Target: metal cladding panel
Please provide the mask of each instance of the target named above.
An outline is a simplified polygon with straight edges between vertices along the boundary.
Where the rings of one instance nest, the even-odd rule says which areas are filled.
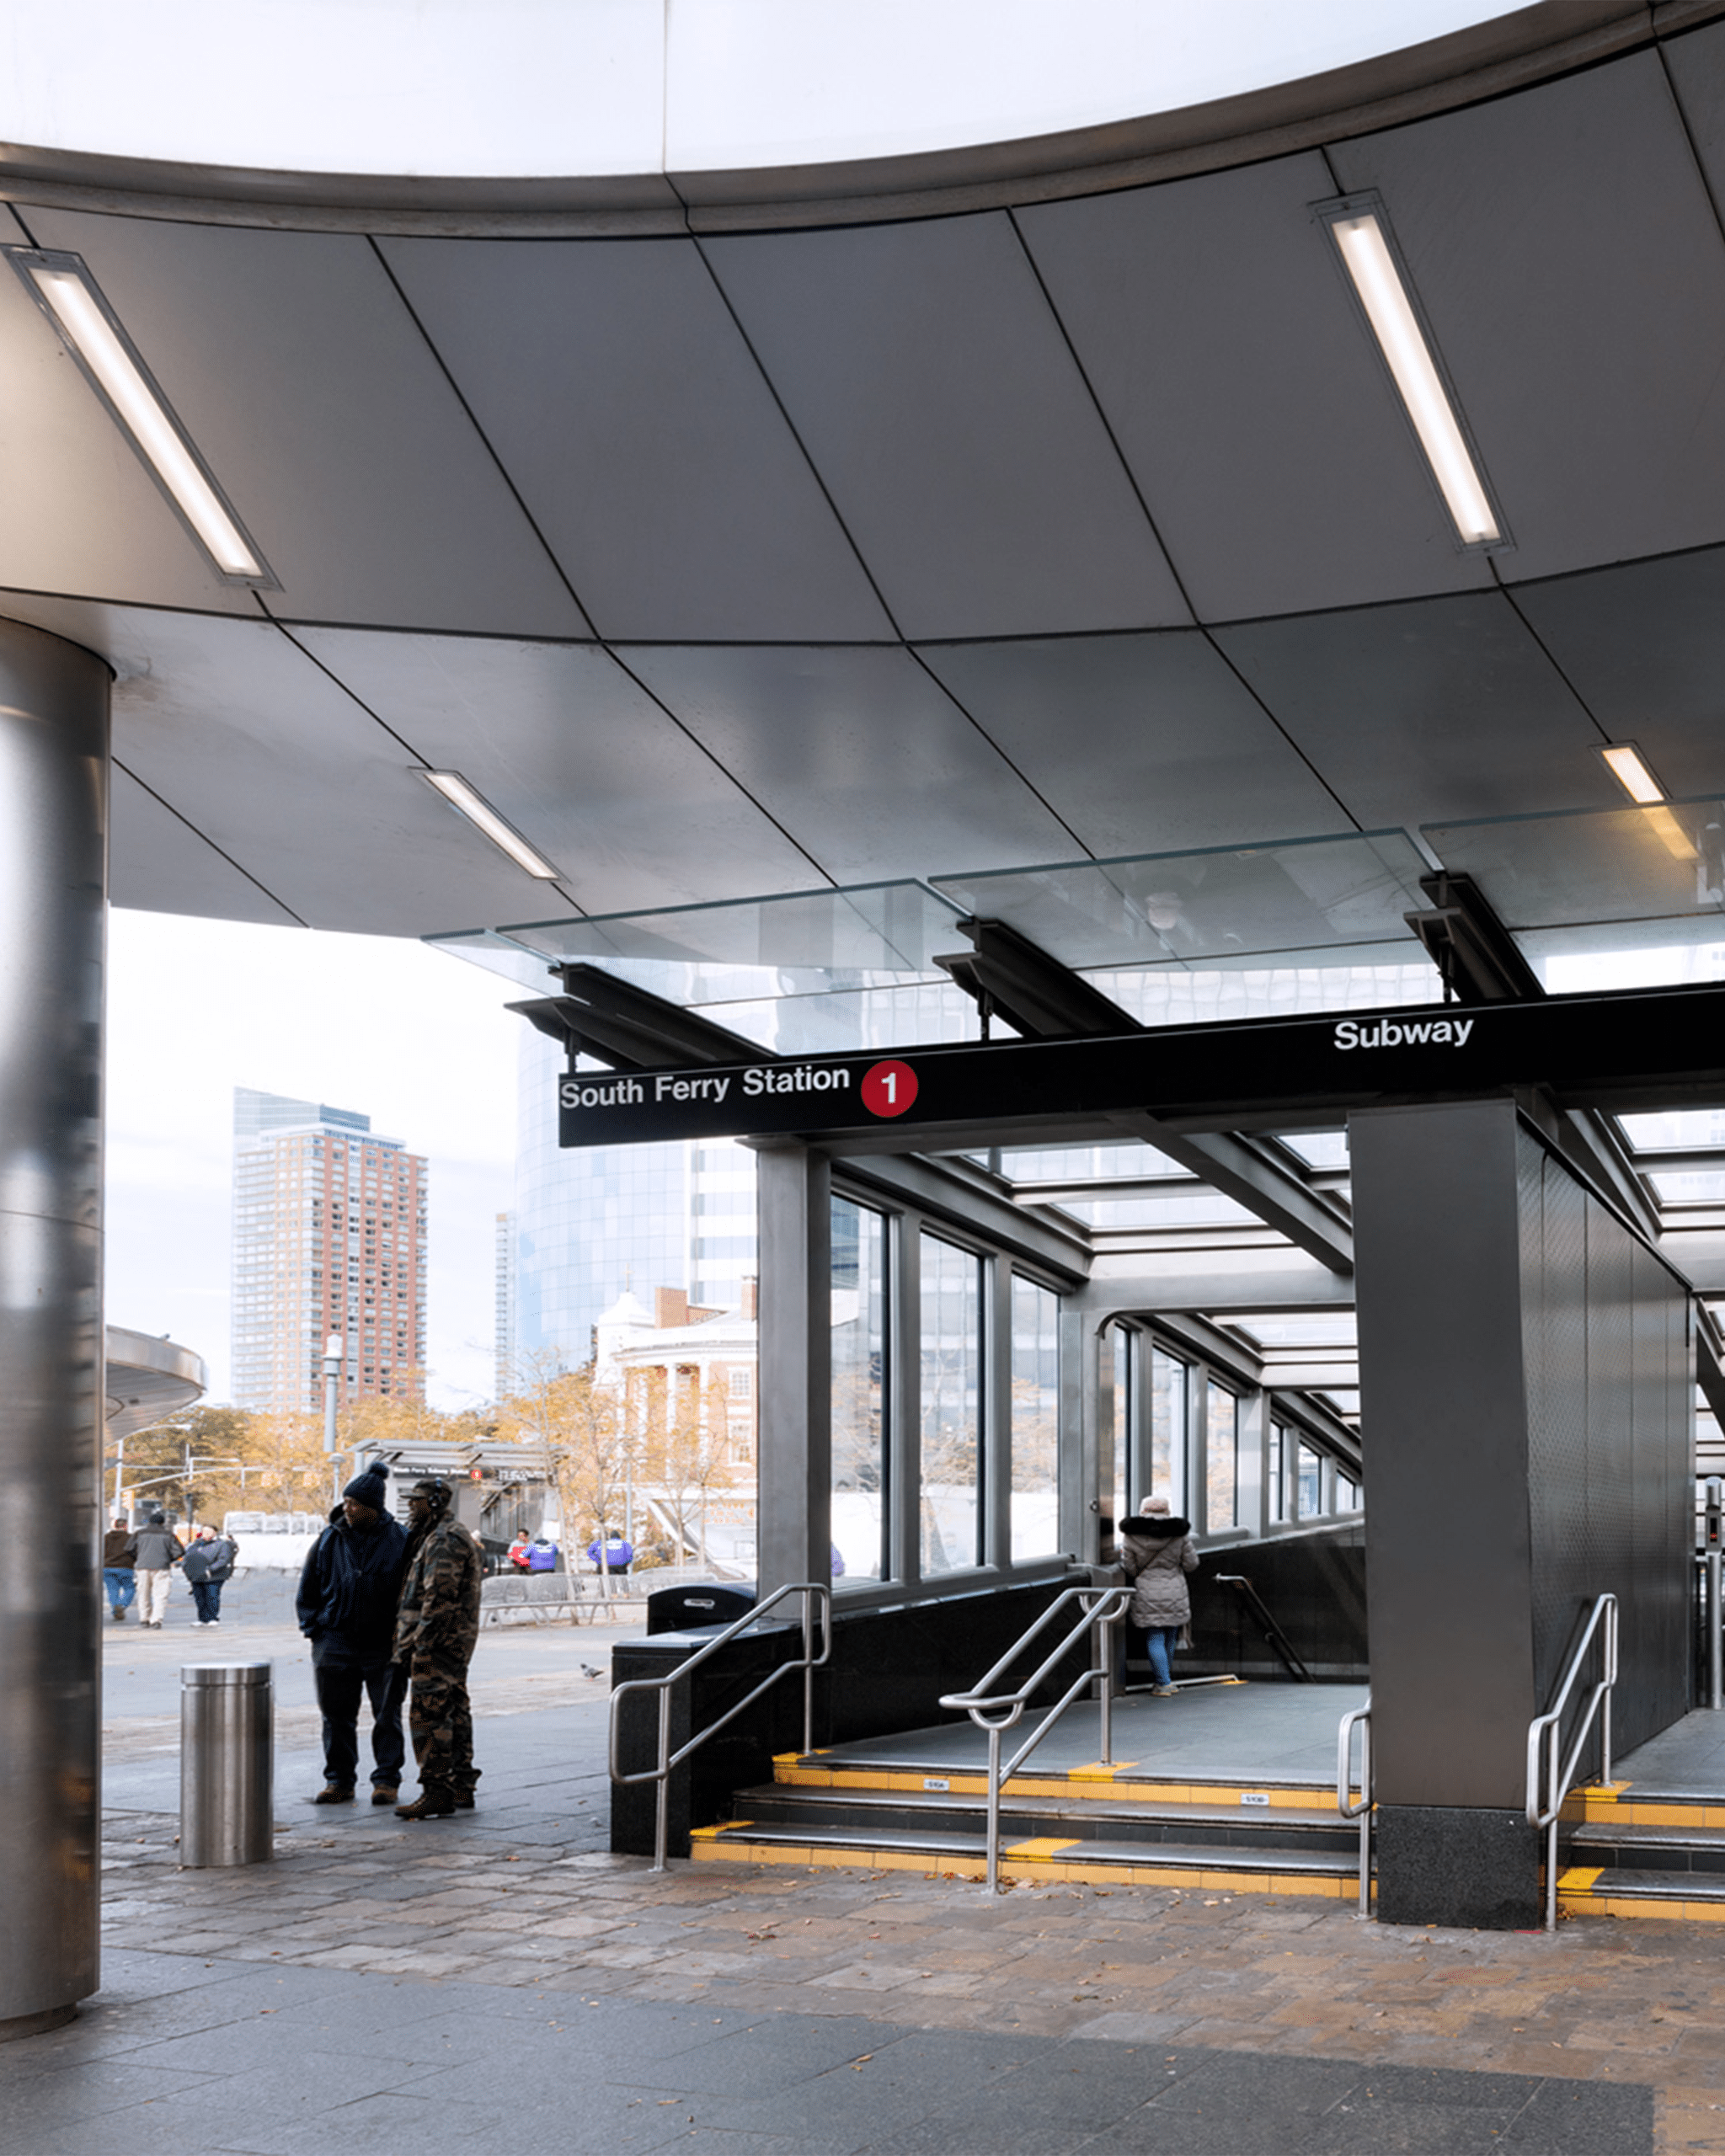
[[[413,754],[274,626],[265,622],[127,612],[109,609],[112,635],[145,670],[117,682],[114,693],[114,752],[147,786],[308,925],[371,933],[416,935],[546,910],[547,886],[521,872],[418,776]]]
[[[693,242],[690,240],[484,242],[431,240],[382,240],[379,243],[424,326],[602,634],[625,638],[848,641],[890,638],[891,625]]]
[[[123,907],[273,925],[297,926],[296,917],[232,863],[194,828],[117,764],[113,765],[110,791],[109,894],[113,904]]]
[[[147,470],[63,348],[47,319],[11,270],[0,268],[0,366],[7,387],[0,408],[0,585],[30,591],[71,591],[143,603],[255,615],[256,604],[251,590],[224,585],[188,533]],[[25,236],[9,219],[0,219],[0,241],[22,244]]]
[[[1653,1737],[1687,1710],[1690,1682],[1689,1607],[1692,1508],[1686,1356],[1671,1353],[1672,1340],[1686,1341],[1686,1293],[1676,1278],[1525,1129],[1519,1138],[1526,1244],[1530,1489],[1533,1528],[1533,1601],[1540,1710],[1551,1701],[1588,1608],[1601,1592],[1620,1598],[1621,1677],[1613,1703],[1619,1753]]]
[[[283,586],[275,608],[294,617],[523,634],[585,635],[587,625],[370,243],[362,237],[179,223],[38,209],[31,221],[40,244],[81,253]]]
[[[1188,630],[1151,634],[923,647],[918,655],[1087,847],[1101,857],[1321,834],[1337,827],[1337,802],[1204,636]]]
[[[1024,209],[1015,214],[1033,256],[1200,619],[1221,621],[1486,585],[1491,571],[1479,552],[1465,553],[1342,275],[1332,239],[1309,205],[1337,192],[1322,156],[1311,152],[1181,182]]]
[[[1349,1118],[1363,1424],[1370,1457],[1367,1569],[1378,1796],[1384,1804],[1506,1807],[1519,1803],[1526,1729],[1535,1708],[1526,1404],[1524,1393],[1520,1208],[1518,1203],[1515,1110],[1508,1100],[1358,1113]]]
[[[976,637],[1185,624],[1190,615],[1009,217],[991,213],[927,221],[708,240],[703,250],[901,631],[910,638]]]
[[[1694,1542],[1694,1385],[1687,1295],[1662,1263],[1638,1243],[1631,1246],[1633,1295],[1633,1455],[1632,1470],[1635,1525],[1637,1638],[1629,1665],[1634,1681],[1619,1688],[1618,1715],[1625,1747],[1669,1725],[1692,1705],[1692,1630],[1691,1554]],[[1621,1481],[1604,1496],[1608,1508],[1622,1503]]]
[[[1343,189],[1379,189],[1515,542],[1499,568],[1514,579],[1717,541],[1725,525],[1725,398],[1717,358],[1725,342],[1725,246],[1658,54],[1647,51],[1528,91],[1332,147],[1329,153]]]
[[[1575,1630],[1577,1614],[1602,1587],[1584,1584],[1600,1577],[1591,1529],[1589,1465],[1599,1441],[1589,1412],[1604,1409],[1605,1389],[1590,1384],[1593,1358],[1599,1355],[1601,1369],[1627,1368],[1626,1338],[1617,1340],[1618,1314],[1614,1306],[1589,1307],[1589,1214],[1586,1194],[1525,1130],[1518,1131],[1517,1177],[1524,1252],[1521,1291],[1525,1305],[1529,1511],[1533,1560],[1531,1584],[1536,1713],[1550,1700]]]
[[[1503,595],[1480,593],[1345,613],[1243,625],[1215,631],[1216,641],[1359,821],[1369,827],[1621,804],[1621,792],[1597,755],[1599,731]]]
[[[1667,788],[1679,796],[1725,792],[1725,728],[1719,724],[1719,683],[1725,675],[1725,548],[1716,547],[1652,561],[1632,563],[1517,590],[1516,604],[1609,736],[1636,739]]]
[[[350,691],[433,766],[457,769],[562,872],[559,886],[590,911],[705,902],[807,889],[818,872],[707,752],[603,648],[314,628],[298,632],[306,646]]]
[[[827,875],[843,883],[926,874],[931,860],[964,862],[969,867],[1008,867],[1029,860],[1071,857],[1074,836],[908,653],[891,646],[844,649],[632,648],[620,653],[625,662]]]

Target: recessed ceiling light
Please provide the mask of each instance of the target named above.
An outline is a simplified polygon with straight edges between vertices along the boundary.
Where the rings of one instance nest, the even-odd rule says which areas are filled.
[[[1637,746],[1631,742],[1604,746],[1599,754],[1636,804],[1643,806],[1663,802],[1666,798],[1665,791],[1651,771]]]
[[[459,773],[448,771],[424,770],[419,774],[501,851],[530,875],[546,880],[554,879],[561,873],[545,860]]]
[[[3,250],[71,353],[226,581],[279,589],[260,554],[243,528],[81,259],[75,254],[8,247]]]
[[[1504,535],[1405,275],[1397,260],[1383,208],[1375,197],[1364,195],[1318,206],[1318,214],[1331,229],[1340,258],[1464,547],[1503,544]]]

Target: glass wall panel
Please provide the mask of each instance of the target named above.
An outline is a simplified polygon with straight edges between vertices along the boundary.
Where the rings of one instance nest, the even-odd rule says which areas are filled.
[[[1150,1358],[1150,1488],[1134,1493],[1140,1500],[1156,1494],[1167,1497],[1172,1511],[1178,1514],[1185,1510],[1185,1463],[1189,1371],[1187,1364],[1158,1348],[1151,1348]]]
[[[1034,1282],[1016,1276],[1012,1283],[1011,1555],[1013,1561],[1053,1554],[1060,1549],[1057,1483],[1059,1386],[1059,1296]]]
[[[1206,1531],[1212,1534],[1235,1525],[1237,1520],[1238,1473],[1238,1403],[1235,1394],[1213,1381],[1209,1384],[1206,1422]]]
[[[882,1215],[846,1199],[834,1198],[831,1204],[831,1534],[836,1556],[835,1576],[856,1582],[887,1577],[889,1567],[887,1497],[889,1456],[886,1403],[885,1272],[887,1258],[886,1223]]]
[[[1286,1474],[1289,1438],[1285,1426],[1272,1422],[1266,1461],[1266,1491],[1268,1518],[1273,1522],[1279,1522],[1286,1518]]]
[[[971,1567],[981,1561],[980,1444],[983,1280],[984,1260],[925,1233],[921,1239],[921,1481],[920,1537],[922,1575],[927,1577]]]
[[[1352,1512],[1359,1508],[1359,1497],[1358,1485],[1350,1478],[1338,1472],[1336,1477],[1336,1508],[1338,1513]]]
[[[1312,1446],[1301,1443],[1298,1450],[1299,1517],[1302,1519],[1318,1516],[1322,1511],[1322,1463],[1321,1455]]]

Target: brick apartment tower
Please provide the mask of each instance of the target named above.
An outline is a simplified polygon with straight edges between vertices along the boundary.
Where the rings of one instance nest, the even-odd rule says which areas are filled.
[[[417,1396],[426,1351],[427,1162],[395,1140],[373,1135],[367,1115],[246,1089],[236,1089],[233,1215],[232,1393],[237,1405],[264,1409],[318,1410],[323,1404],[323,1352],[328,1334],[341,1333],[346,1343],[344,1380],[346,1397]]]

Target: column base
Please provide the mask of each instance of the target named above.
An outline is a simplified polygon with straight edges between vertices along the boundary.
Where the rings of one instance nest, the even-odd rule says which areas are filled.
[[[48,2032],[68,2023],[76,2018],[78,2009],[76,2002],[38,2012],[0,2020],[0,2044]]]
[[[1381,1922],[1502,1930],[1536,1929],[1542,1921],[1540,1838],[1520,1811],[1380,1804],[1375,1816],[1377,1860],[1377,1916]]]

